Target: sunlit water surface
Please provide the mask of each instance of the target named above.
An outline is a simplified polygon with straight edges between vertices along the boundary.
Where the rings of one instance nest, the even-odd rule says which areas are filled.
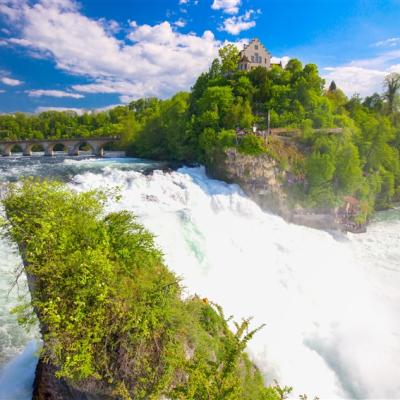
[[[96,159],[84,156],[79,158],[56,157],[49,159],[43,157],[0,159],[0,182],[15,180],[21,176],[33,175],[58,177],[77,190],[118,187],[122,197],[118,203],[110,202],[109,210],[129,209],[137,215],[146,227],[154,233],[169,266],[182,278],[187,294],[197,293],[222,305],[227,315],[233,315],[236,320],[252,315],[254,328],[266,322],[266,326],[250,342],[248,351],[264,373],[267,384],[277,379],[280,383],[293,386],[296,394],[306,393],[324,398],[349,398],[394,399],[400,397],[400,210],[394,210],[378,214],[366,233],[357,235],[338,235],[289,224],[277,216],[263,212],[235,186],[206,178],[203,168],[181,168],[176,171],[166,170],[167,165],[137,159],[121,158]],[[30,398],[38,341],[37,329],[27,334],[20,328],[9,311],[17,302],[17,295],[27,294],[23,282],[10,291],[14,277],[13,272],[20,262],[14,247],[3,239],[0,247],[0,400],[24,400]]]

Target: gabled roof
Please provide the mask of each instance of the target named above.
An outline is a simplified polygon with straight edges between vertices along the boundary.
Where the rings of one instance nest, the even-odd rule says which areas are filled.
[[[249,43],[248,45],[244,45],[244,47],[242,51],[239,53],[241,53],[245,50],[252,44],[255,42],[257,42],[257,44],[261,45],[267,53],[271,55],[271,53],[269,51],[264,45],[258,38],[253,38]]]

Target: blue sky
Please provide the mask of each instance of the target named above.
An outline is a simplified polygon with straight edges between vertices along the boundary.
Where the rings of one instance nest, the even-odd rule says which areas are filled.
[[[400,70],[400,0],[141,0],[0,0],[0,112],[22,111],[33,112],[49,109],[100,109],[127,102],[140,97],[151,96],[167,97],[180,90],[188,90],[198,75],[205,70],[217,53],[218,47],[228,41],[235,43],[241,48],[246,41],[254,37],[259,37],[276,58],[296,57],[305,63],[315,62],[328,82],[332,79],[348,94],[359,93],[364,96],[375,91],[381,91],[383,78],[387,73]]]

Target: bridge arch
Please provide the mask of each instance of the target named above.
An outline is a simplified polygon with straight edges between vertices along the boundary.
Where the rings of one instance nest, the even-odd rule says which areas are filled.
[[[25,154],[25,152],[26,146],[24,146],[20,144],[15,143],[10,145],[9,148],[10,155],[16,154],[20,153]]]
[[[84,140],[81,140],[77,145],[79,152],[83,151],[85,152],[89,152],[87,151],[93,152],[93,150],[92,146],[88,141]]]
[[[25,150],[25,155],[32,155],[32,152],[39,153],[45,153],[46,147],[45,149],[45,144],[41,142],[34,142],[36,143],[31,143],[26,145]]]
[[[65,153],[68,152],[68,147],[66,143],[60,142],[46,142],[45,145],[44,150],[45,148],[45,155],[49,156],[53,156],[54,154],[54,152],[61,152]]]
[[[19,151],[28,156],[32,155],[32,150],[41,149],[45,154],[50,156],[54,154],[54,151],[66,149],[70,156],[78,155],[83,146],[86,146],[91,149],[92,154],[96,156],[103,156],[104,148],[106,145],[119,139],[119,136],[110,136],[108,137],[101,137],[54,139],[47,139],[41,140],[37,139],[25,140],[20,140],[0,141],[0,151],[3,156],[8,156],[17,151]]]

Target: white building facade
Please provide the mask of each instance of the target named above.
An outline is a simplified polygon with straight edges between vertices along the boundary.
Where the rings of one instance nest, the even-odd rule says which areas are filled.
[[[261,42],[260,40],[255,38],[251,40],[249,44],[244,46],[244,49],[240,53],[240,60],[238,65],[238,69],[241,70],[248,71],[255,68],[260,66],[269,69],[271,66],[271,55],[269,52]]]

